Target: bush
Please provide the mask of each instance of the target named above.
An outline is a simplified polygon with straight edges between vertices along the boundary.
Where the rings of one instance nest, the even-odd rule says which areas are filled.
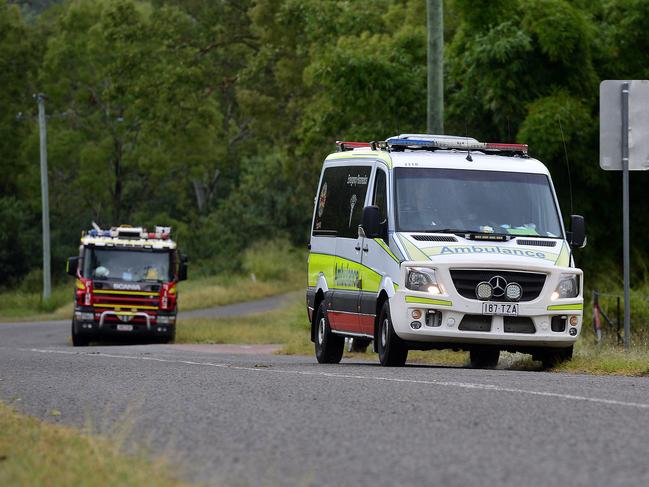
[[[306,259],[303,252],[301,252],[292,245],[286,237],[281,237],[276,239],[267,241],[260,241],[254,244],[245,251],[243,255],[243,267],[244,271],[253,275],[257,278],[263,280],[286,280],[290,274],[300,272],[305,272],[306,264]]]

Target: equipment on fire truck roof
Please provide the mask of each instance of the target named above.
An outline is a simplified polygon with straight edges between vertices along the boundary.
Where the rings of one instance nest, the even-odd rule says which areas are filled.
[[[86,234],[91,237],[103,237],[127,239],[158,239],[165,240],[170,239],[171,227],[165,226],[155,226],[155,232],[148,232],[146,228],[140,227],[133,227],[126,225],[122,225],[118,227],[113,227],[108,230],[101,229],[94,221],[92,224],[93,228]]]

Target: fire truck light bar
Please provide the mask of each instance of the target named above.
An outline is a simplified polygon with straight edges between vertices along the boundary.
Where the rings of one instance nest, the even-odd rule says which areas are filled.
[[[146,228],[138,227],[135,228],[126,226],[114,227],[108,230],[104,230],[93,223],[93,228],[86,234],[91,237],[125,238],[128,239],[158,239],[165,240],[169,239],[171,231],[171,227],[167,227],[155,226],[155,232],[148,232]]]

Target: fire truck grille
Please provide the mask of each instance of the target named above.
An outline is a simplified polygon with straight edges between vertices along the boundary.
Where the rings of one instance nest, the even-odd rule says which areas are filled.
[[[159,303],[159,295],[156,293],[142,293],[134,294],[131,292],[108,291],[94,290],[94,304],[96,308],[100,308],[108,310],[115,310],[119,309],[125,311],[152,311],[158,309]]]

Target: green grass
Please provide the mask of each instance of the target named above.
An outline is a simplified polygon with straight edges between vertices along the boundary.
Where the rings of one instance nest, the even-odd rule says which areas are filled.
[[[295,298],[285,307],[276,311],[249,315],[237,318],[197,319],[179,320],[177,328],[176,343],[223,344],[231,343],[242,344],[284,344],[284,353],[300,354],[310,350],[309,327],[303,298]]]
[[[306,260],[306,253],[293,247],[285,240],[280,239],[257,243],[243,254],[243,271],[239,274],[227,274],[212,276],[200,276],[200,269],[195,269],[198,276],[190,279],[179,284],[179,305],[181,310],[199,309],[258,299],[284,293],[302,288],[305,284]],[[0,291],[0,321],[17,321],[59,319],[71,319],[73,311],[72,297],[74,288],[74,279],[70,278],[63,284],[58,284],[53,289],[51,298],[46,304],[42,300],[40,289],[40,281],[36,279],[40,274],[34,273],[27,276],[24,283],[13,290]]]
[[[272,312],[245,316],[234,319],[205,319],[183,320],[178,323],[177,343],[230,344],[281,344],[284,348],[278,353],[292,355],[313,355],[314,351],[309,335],[309,325],[303,298],[298,296],[283,308]],[[584,330],[585,334],[577,341],[573,360],[553,369],[552,371],[604,375],[649,376],[649,344],[639,340],[635,343],[633,352],[626,353],[618,347],[604,345],[596,346],[588,330]],[[440,351],[410,351],[408,359],[409,363],[446,366],[469,366],[468,352],[456,352],[449,350]],[[535,371],[542,370],[541,363],[524,354],[502,353],[498,368],[513,370],[524,370]],[[365,353],[345,353],[345,357],[378,362],[378,356],[370,350]]]
[[[104,438],[82,432],[76,429],[46,422],[16,412],[0,401],[0,485],[7,486],[25,487],[39,485],[56,487],[113,485],[122,487],[155,485],[165,487],[186,485],[174,479],[171,470],[163,458],[155,458],[151,461],[140,454],[124,454],[123,438]],[[53,416],[61,415],[58,411],[51,411]]]

